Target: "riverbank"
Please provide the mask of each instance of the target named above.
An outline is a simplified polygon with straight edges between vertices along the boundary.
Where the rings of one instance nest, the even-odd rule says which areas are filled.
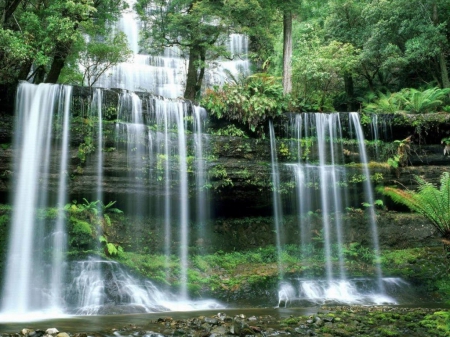
[[[443,337],[450,336],[450,310],[441,308],[416,308],[381,306],[324,306],[311,308],[291,308],[247,309],[201,312],[174,312],[134,315],[73,317],[30,323],[0,323],[1,337],[23,336],[28,337],[39,337],[43,336],[64,337],[110,336],[121,337],[193,336],[197,337],[212,336],[321,336],[325,337],[338,336],[430,336]]]

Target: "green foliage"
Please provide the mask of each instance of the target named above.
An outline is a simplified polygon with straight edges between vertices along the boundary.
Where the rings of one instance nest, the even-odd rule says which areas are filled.
[[[215,130],[211,130],[210,132],[212,135],[225,136],[237,137],[248,138],[247,134],[242,130],[237,127],[233,124],[230,124],[225,127]]]
[[[321,37],[317,36],[317,30],[312,26],[306,26],[299,40],[300,51],[293,59],[293,88],[292,95],[295,100],[294,105],[298,107],[303,111],[334,111],[334,101],[344,90],[345,85],[344,80],[344,75],[353,73],[357,63],[357,56],[359,52],[353,45],[336,41],[327,42],[323,41]]]
[[[430,329],[433,329],[439,336],[450,335],[450,312],[446,311],[436,311],[432,315],[428,315],[422,320],[420,322],[421,325]]]
[[[210,181],[211,180],[212,181],[212,185],[215,189],[219,189],[226,186],[233,186],[233,182],[229,176],[228,178],[228,174],[225,167],[222,165],[215,165],[214,167],[209,170]]]
[[[252,132],[257,132],[262,134],[264,123],[269,119],[280,115],[285,112],[288,106],[288,97],[284,96],[282,86],[278,78],[273,77],[266,74],[255,74],[248,77],[241,83],[227,83],[221,88],[216,87],[211,90],[207,90],[201,101],[201,105],[205,107],[213,116],[219,119],[225,119],[247,125]]]
[[[403,90],[404,102],[405,106],[405,110],[411,113],[423,113],[434,112],[440,107],[444,104],[445,99],[447,99],[450,92],[450,88],[442,89],[436,87],[421,91],[414,89],[407,89]]]
[[[364,108],[364,111],[379,113],[395,113],[403,111],[410,113],[417,113],[415,114],[424,113],[435,112],[442,108],[448,100],[448,96],[450,92],[450,88],[442,89],[435,87],[421,91],[413,88],[407,88],[395,93],[386,93],[388,94],[379,93],[377,98],[374,99],[372,103],[367,103]]]
[[[21,2],[19,6],[15,7],[13,12],[4,11],[0,28],[0,44],[2,52],[0,56],[0,84],[7,83],[15,83],[18,79],[33,79],[34,75],[37,82],[42,81],[49,70],[55,56],[60,57],[64,62],[68,59],[75,58],[78,53],[79,46],[84,44],[83,33],[101,34],[107,20],[112,23],[116,18],[121,6],[120,1],[96,2],[88,0],[58,1],[53,0],[44,2],[34,1]],[[32,65],[34,66],[32,73],[31,70]],[[77,77],[72,74],[71,78]]]
[[[380,189],[380,192],[391,197],[395,202],[400,203],[421,214],[426,217],[438,232],[445,238],[450,239],[450,177],[448,172],[444,172],[441,177],[440,182],[440,189],[438,189],[432,184],[427,182],[416,175],[416,180],[419,185],[417,192],[406,190],[402,190],[390,187],[385,187]]]
[[[345,245],[341,248],[342,252],[347,260],[353,260],[362,261],[366,263],[372,263],[375,257],[375,254],[373,250],[369,248],[364,246],[357,242],[353,242]]]
[[[446,137],[441,140],[441,144],[448,145],[450,145],[450,137]]]
[[[404,100],[403,96],[399,93],[386,93],[388,94],[379,93],[377,98],[375,98],[373,102],[365,105],[363,110],[367,112],[382,113],[396,113],[402,110],[404,106]]]
[[[74,216],[70,216],[68,224],[69,232],[70,236],[69,237],[69,245],[78,249],[86,250],[94,248],[95,244],[95,239],[94,241],[95,234],[95,230],[92,228],[96,226],[91,224]]]
[[[79,145],[78,152],[78,157],[80,160],[81,164],[84,164],[86,160],[87,155],[88,155],[94,152],[95,151],[95,147],[92,138],[93,137],[87,136],[84,138],[84,142]]]
[[[399,167],[399,163],[401,158],[399,155],[394,155],[393,157],[389,158],[388,157],[387,163],[389,166],[395,169],[397,169]]]

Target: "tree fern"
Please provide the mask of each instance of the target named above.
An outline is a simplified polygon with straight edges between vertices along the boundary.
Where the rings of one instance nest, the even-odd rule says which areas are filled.
[[[448,88],[446,89],[441,89],[436,87],[421,91],[414,89],[407,89],[402,91],[405,104],[405,109],[413,113],[420,113],[431,112],[435,111],[437,107],[441,106],[444,102],[445,97],[447,96],[449,92]]]
[[[412,210],[421,214],[426,217],[442,236],[447,239],[450,239],[450,177],[448,171],[442,174],[440,181],[440,189],[430,183],[419,177],[415,177],[419,185],[417,192],[408,190],[402,190],[390,187],[384,187],[381,191],[392,198],[394,202],[405,205]]]

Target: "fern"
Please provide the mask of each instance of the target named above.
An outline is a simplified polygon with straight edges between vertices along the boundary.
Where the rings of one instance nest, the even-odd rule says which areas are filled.
[[[407,89],[402,92],[406,110],[408,110],[412,113],[419,113],[434,112],[438,107],[443,105],[445,99],[449,92],[449,89],[441,89],[436,87],[421,91],[414,89]]]
[[[446,239],[450,239],[450,177],[448,171],[442,174],[440,181],[440,189],[430,183],[419,177],[415,177],[419,185],[417,192],[406,190],[400,190],[396,188],[386,187],[381,189],[382,193],[391,197],[394,202],[405,205],[412,210],[426,217],[441,235]]]

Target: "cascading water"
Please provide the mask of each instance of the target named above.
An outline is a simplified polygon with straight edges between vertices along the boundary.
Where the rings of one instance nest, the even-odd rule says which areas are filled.
[[[42,84],[37,86],[21,82],[17,95],[15,148],[21,151],[15,162],[15,181],[12,222],[4,286],[2,294],[2,312],[6,314],[12,313],[17,314],[28,313],[34,309],[60,312],[62,304],[62,290],[65,244],[65,226],[62,216],[59,212],[55,223],[45,223],[39,215],[39,209],[58,205],[54,202],[65,203],[67,192],[65,188],[67,175],[69,112],[71,89],[57,85]],[[60,117],[57,122],[63,136],[54,146],[61,152],[60,161],[56,163],[51,162],[53,117],[55,110]],[[57,194],[57,200],[51,200],[49,192],[52,177],[55,173],[59,175]]]
[[[339,114],[305,113],[291,118],[288,138],[293,139],[290,149],[297,154],[298,162],[285,164],[292,172],[296,186],[294,198],[295,202],[295,210],[298,218],[299,226],[301,250],[303,256],[307,256],[312,243],[311,226],[311,217],[318,211],[323,224],[320,233],[316,232],[316,240],[323,242],[323,256],[325,264],[325,279],[307,278],[294,281],[283,280],[279,288],[279,304],[295,300],[305,300],[315,302],[320,302],[328,300],[347,303],[362,302],[380,303],[394,301],[385,295],[384,282],[379,264],[375,266],[377,271],[373,287],[370,291],[355,284],[356,281],[347,277],[343,252],[343,237],[344,229],[341,215],[349,204],[347,190],[341,186],[347,177],[343,159],[342,137],[342,129]],[[364,139],[357,114],[351,113],[350,118],[353,130],[357,140],[363,169],[364,187],[367,202],[373,206],[373,195],[365,151]],[[378,262],[379,251],[378,238],[375,216],[373,207],[369,207],[370,224],[374,246],[375,258]],[[276,221],[280,201],[278,196],[274,195],[274,218],[276,230],[281,232]],[[272,125],[271,128],[271,139],[272,153],[276,153],[274,149],[275,145]],[[277,181],[278,169],[273,166],[273,181]],[[279,255],[283,247],[278,247]],[[278,245],[281,240],[277,239]]]
[[[282,266],[281,259],[281,222],[282,216],[281,203],[281,199],[279,195],[280,185],[279,178],[278,163],[277,159],[276,146],[275,134],[273,125],[272,121],[269,121],[270,140],[271,150],[271,162],[272,172],[273,206],[274,218],[276,241],[278,261],[278,272],[282,278],[284,273]]]
[[[2,318],[20,313],[28,317],[33,309],[44,315],[52,309],[52,315],[64,313],[93,314],[117,312],[118,307],[128,306],[131,311],[147,312],[158,310],[188,310],[220,307],[216,301],[189,301],[187,286],[189,214],[190,200],[188,193],[189,179],[194,184],[199,195],[192,196],[204,224],[207,218],[208,201],[202,188],[208,184],[204,162],[202,125],[206,116],[203,109],[182,101],[166,100],[150,96],[141,99],[138,95],[124,91],[120,96],[116,130],[117,148],[127,154],[127,180],[136,184],[128,188],[131,202],[124,207],[128,213],[138,216],[150,211],[155,218],[164,218],[167,233],[179,232],[166,242],[168,257],[177,252],[180,259],[180,288],[177,296],[159,290],[149,281],[141,281],[128,275],[118,264],[94,258],[84,261],[65,262],[65,250],[66,232],[62,207],[67,201],[67,176],[69,153],[69,121],[71,102],[71,88],[54,85],[34,85],[23,83],[19,88],[18,95],[17,120],[18,132],[15,146],[22,149],[21,156],[16,162],[17,180],[13,224],[2,306]],[[102,167],[104,152],[103,133],[100,128],[96,145],[96,161],[90,162],[95,168],[98,201],[102,201]],[[38,216],[39,209],[50,206],[60,206],[55,224],[45,224]],[[95,88],[89,119],[102,119],[102,91]],[[147,190],[144,180],[150,177],[162,182],[157,190]],[[196,125],[191,148],[187,141],[187,128]],[[170,251],[172,239],[178,241],[179,251]],[[188,150],[195,154],[192,159],[193,166],[188,169]],[[120,288],[120,296],[111,296],[111,287]],[[156,172],[146,173],[153,163]],[[52,127],[60,131],[61,135],[52,133]],[[159,206],[160,202],[165,205],[161,213]],[[54,110],[58,118],[52,118]],[[192,169],[194,175],[187,175]],[[57,174],[58,179],[51,178]]]
[[[166,258],[166,278],[171,274],[170,265],[170,257],[177,252],[180,259],[180,297],[184,300],[188,299],[187,283],[189,222],[191,217],[190,212],[190,199],[188,193],[189,178],[188,171],[195,170],[196,198],[196,219],[200,224],[206,221],[208,208],[204,187],[207,183],[204,162],[202,125],[206,116],[204,109],[191,105],[186,102],[158,98],[153,96],[143,99],[133,93],[123,92],[120,99],[119,118],[117,129],[118,148],[121,143],[126,143],[127,165],[130,175],[128,181],[137,181],[145,175],[136,176],[136,172],[150,167],[152,162],[157,171],[147,176],[158,181],[158,189],[149,192],[158,197],[149,199],[150,205],[142,204],[146,197],[139,193],[128,199],[127,211],[137,215],[150,212],[153,217],[161,219],[164,226],[164,251]],[[193,167],[188,167],[188,148],[186,130],[191,119],[193,124],[195,133],[193,137],[194,149]],[[179,250],[174,252],[172,246],[174,239],[179,243]],[[147,103],[145,113],[142,108],[143,101]],[[178,235],[174,234],[174,228],[178,228]]]
[[[196,219],[198,226],[198,236],[200,241],[196,243],[201,246],[204,240],[206,223],[209,218],[209,208],[207,188],[207,183],[206,160],[204,157],[203,143],[204,143],[203,137],[207,137],[202,132],[206,119],[206,110],[200,107],[194,107],[194,122],[195,144],[195,153],[196,161],[195,159],[196,171],[196,190],[197,194],[196,205]]]
[[[373,207],[368,207],[369,215],[369,220],[371,231],[375,257],[375,263],[378,285],[378,290],[382,293],[384,293],[384,286],[382,280],[382,273],[380,263],[380,249],[378,239],[378,231],[376,222],[376,218],[374,206],[374,199],[372,186],[370,181],[370,177],[368,165],[368,159],[364,143],[364,136],[359,119],[359,115],[356,113],[350,113],[350,120],[354,128],[356,133],[361,161],[363,169],[363,173],[365,177],[364,184],[364,192],[367,203]]]
[[[135,91],[144,91],[170,98],[183,97],[183,84],[187,75],[188,60],[177,46],[166,47],[162,55],[146,55],[139,46],[139,40],[141,24],[134,10],[135,0],[127,0],[129,9],[123,12],[117,28],[126,34],[129,48],[133,53],[132,59],[128,62],[122,63],[110,69],[101,76],[95,84],[96,87],[109,88],[120,88]],[[219,60],[208,63],[204,83],[208,87],[221,84],[230,79],[228,73],[237,78],[241,74],[245,76],[250,75],[250,63],[248,57],[248,37],[241,34],[231,34],[225,46],[231,60]]]
[[[52,233],[53,239],[52,263],[51,268],[52,272],[51,279],[51,307],[58,311],[62,304],[63,293],[62,288],[65,283],[65,268],[66,264],[65,257],[67,240],[65,217],[61,207],[66,204],[67,200],[68,161],[69,151],[69,139],[70,111],[72,87],[66,86],[61,93],[64,93],[64,98],[60,100],[60,104],[63,103],[63,107],[60,107],[58,116],[60,120],[58,124],[62,126],[61,155],[60,167],[58,175],[59,175],[57,201],[57,206],[59,206],[56,224],[54,232]]]

